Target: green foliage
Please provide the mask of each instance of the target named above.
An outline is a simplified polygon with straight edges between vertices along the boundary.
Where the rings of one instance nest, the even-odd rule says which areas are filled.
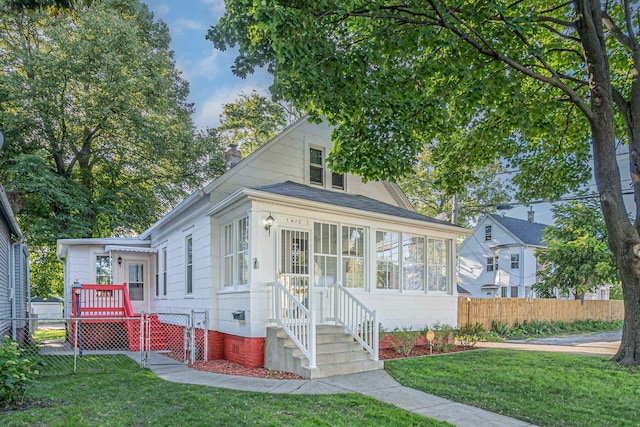
[[[249,95],[242,93],[239,99],[232,103],[225,104],[220,119],[220,125],[217,130],[225,144],[237,144],[245,157],[271,139],[287,126],[296,120],[302,117],[302,113],[294,107],[284,103],[277,103],[266,98],[254,91]]]
[[[583,298],[585,293],[597,291],[600,285],[620,283],[615,258],[607,246],[607,233],[604,219],[595,200],[569,202],[555,205],[552,209],[554,214],[555,227],[548,227],[545,231],[543,240],[547,243],[547,249],[536,251],[538,260],[544,267],[538,274],[539,280],[533,287],[539,294],[545,296],[553,295],[554,289],[559,289],[564,296],[571,295],[576,299]]]
[[[24,350],[20,348],[18,343],[4,337],[0,342],[0,405],[4,407],[8,406],[23,399],[27,391],[29,385],[34,381],[38,374],[36,367],[38,362],[35,358],[27,356]]]
[[[504,336],[507,332],[509,329],[509,324],[506,322],[498,320],[492,320],[491,325],[492,323],[491,330],[493,331],[500,335]]]
[[[191,120],[192,106],[187,102],[188,86],[180,77],[170,50],[168,29],[163,22],[155,22],[147,7],[137,0],[105,0],[100,2],[73,2],[72,8],[56,14],[48,7],[35,7],[28,13],[17,13],[4,1],[0,7],[0,67],[11,72],[0,73],[0,125],[7,139],[0,158],[0,176],[34,257],[31,264],[35,295],[46,295],[61,286],[61,267],[55,263],[55,242],[57,238],[106,237],[135,234],[145,229],[196,187],[224,171],[222,149],[216,134],[197,135]]]
[[[449,351],[454,345],[449,341],[455,331],[454,327],[446,323],[443,323],[438,321],[433,324],[430,329],[434,332],[434,347],[438,350],[445,353]],[[426,325],[422,333],[426,334],[429,329]]]
[[[397,327],[389,334],[390,338],[390,342],[393,348],[396,352],[405,356],[409,355],[415,346],[419,333],[418,331],[413,331],[412,327]]]
[[[367,321],[362,323],[358,327],[358,332],[360,336],[367,335],[373,333],[373,321]],[[383,325],[379,321],[378,326],[378,336],[379,342],[386,336],[387,332]]]
[[[456,341],[462,346],[466,348],[473,348],[476,344],[479,341],[483,338],[485,331],[483,324],[479,323],[471,324],[467,323],[459,327],[454,333],[454,337]]]
[[[517,321],[510,327],[504,322],[492,321],[492,330],[501,336],[513,339],[519,339],[533,337],[551,336],[560,334],[605,331],[622,329],[623,325],[623,320],[609,321],[611,322],[596,320],[584,320],[572,322],[535,320],[529,321],[525,321],[521,322]]]

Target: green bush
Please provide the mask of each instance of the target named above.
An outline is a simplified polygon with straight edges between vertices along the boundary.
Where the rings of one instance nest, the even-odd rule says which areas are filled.
[[[28,385],[34,381],[39,372],[36,368],[38,362],[33,358],[27,357],[25,351],[20,348],[17,342],[4,337],[0,343],[0,404],[4,407],[19,401],[24,398]]]
[[[451,325],[444,323],[437,322],[430,328],[434,333],[435,348],[439,351],[446,352],[454,345],[450,343],[449,340],[455,329]]]
[[[405,356],[409,355],[413,349],[416,343],[418,336],[418,332],[413,331],[411,327],[407,327],[397,328],[397,327],[389,334],[391,338],[390,342],[393,348],[396,352]]]
[[[467,323],[459,328],[454,332],[454,337],[457,343],[462,346],[466,348],[473,348],[477,342],[481,339],[485,331],[484,327],[482,323],[476,323],[473,325]]]
[[[509,329],[509,324],[506,322],[498,320],[492,320],[491,325],[491,330],[500,335],[504,336],[508,333]]]

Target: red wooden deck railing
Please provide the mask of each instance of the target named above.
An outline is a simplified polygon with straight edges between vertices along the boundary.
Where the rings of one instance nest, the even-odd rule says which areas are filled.
[[[130,317],[134,316],[129,297],[126,283],[121,284],[102,285],[96,284],[81,284],[82,288],[80,294],[80,313],[81,317],[94,318],[98,317],[102,318],[115,317]],[[74,317],[77,317],[77,297],[74,293],[72,296],[72,310]],[[72,293],[76,291],[72,288]]]

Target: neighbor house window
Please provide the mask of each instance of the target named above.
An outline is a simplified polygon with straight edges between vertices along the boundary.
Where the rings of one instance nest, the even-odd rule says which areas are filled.
[[[399,289],[399,280],[400,250],[399,233],[380,231],[376,231],[376,248],[377,270],[377,287],[381,289]]]
[[[518,292],[519,288],[516,286],[512,286],[511,289],[511,298],[518,298]]]
[[[309,175],[310,182],[314,184],[323,185],[324,183],[324,167],[323,150],[316,148],[310,148]]]
[[[428,239],[427,257],[428,263],[428,276],[427,280],[428,286],[427,290],[431,292],[447,292],[447,265],[449,256],[448,253],[448,241],[440,239]]]
[[[112,272],[111,257],[104,255],[97,255],[96,258],[96,284],[112,284]]]
[[[322,223],[314,223],[314,284],[317,286],[326,286],[335,283],[337,277],[338,255],[338,238],[337,225]]]
[[[162,295],[165,296],[167,295],[168,279],[167,268],[168,270],[167,263],[167,248],[163,247],[161,252],[162,262]]]
[[[511,269],[519,269],[519,262],[520,262],[519,258],[519,254],[511,254]]]
[[[185,254],[186,260],[185,264],[186,268],[186,285],[185,290],[186,294],[193,294],[193,240],[191,235],[186,238],[186,252]]]
[[[237,236],[238,236],[237,247],[238,271],[238,284],[243,285],[248,284],[249,280],[249,227],[249,217],[244,217],[238,221],[237,226],[238,231]]]
[[[486,260],[486,271],[488,272],[497,271],[498,269],[498,257],[496,256],[494,257],[487,257]]]
[[[364,229],[359,227],[345,226],[341,226],[342,242],[342,274],[343,286],[351,288],[364,288],[365,268],[365,236]]]
[[[406,235],[403,238],[403,290],[424,290],[425,284],[425,238],[416,236]]]
[[[485,225],[485,240],[487,240],[487,241],[492,239],[492,227],[491,225],[487,225],[486,227]]]
[[[501,297],[503,298],[507,298],[508,296],[508,287],[501,287]]]

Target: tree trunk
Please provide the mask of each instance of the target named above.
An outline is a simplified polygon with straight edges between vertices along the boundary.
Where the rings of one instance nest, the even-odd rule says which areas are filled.
[[[621,346],[613,360],[625,365],[640,365],[640,259],[638,255],[640,251],[640,236],[629,218],[623,200],[620,173],[617,161],[613,92],[610,78],[611,74],[602,24],[601,6],[599,0],[578,0],[574,3],[577,14],[577,30],[580,36],[588,74],[591,94],[591,107],[593,114],[588,117],[592,134],[594,173],[608,235],[608,244],[616,259],[622,283],[625,306],[625,318]],[[625,118],[629,126],[629,115],[628,114]]]

